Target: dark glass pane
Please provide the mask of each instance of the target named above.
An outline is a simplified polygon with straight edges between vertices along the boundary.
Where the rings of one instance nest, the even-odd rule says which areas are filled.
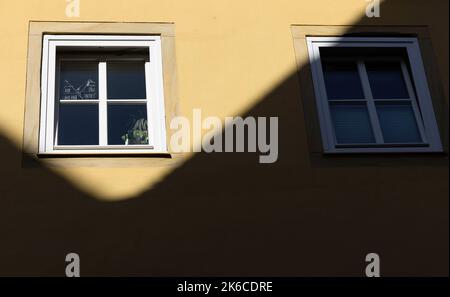
[[[400,103],[377,103],[377,112],[385,143],[418,143],[422,142],[413,109],[410,103],[398,104]]]
[[[365,104],[331,104],[330,109],[337,141],[340,144],[374,143],[375,140],[367,108]]]
[[[145,65],[144,61],[139,61],[135,62],[132,61],[128,62],[108,62],[107,67],[107,85],[108,99],[146,99],[145,71]]]
[[[148,144],[148,138],[147,115],[146,104],[133,105],[129,104],[108,104],[108,144],[113,145],[127,145]]]
[[[364,99],[364,95],[358,70],[355,62],[349,62],[323,61],[323,70],[327,94],[329,100],[338,99]]]
[[[400,62],[391,61],[385,62],[376,61],[378,62],[366,62],[366,67],[369,79],[373,97],[376,99],[400,99],[409,98],[408,92],[406,87],[401,68]]]
[[[69,61],[62,61],[60,68],[60,83],[59,81],[60,89],[59,91],[60,95],[60,99],[71,100],[98,99],[98,62]]]
[[[60,104],[59,109],[58,136],[58,145],[99,145],[99,128],[98,105],[82,104],[84,105],[68,104]]]

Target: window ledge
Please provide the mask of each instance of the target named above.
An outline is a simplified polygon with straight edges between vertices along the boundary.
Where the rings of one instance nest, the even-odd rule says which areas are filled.
[[[152,167],[157,167],[174,166],[187,159],[189,154],[185,153],[154,153],[132,154],[104,154],[100,155],[96,154],[53,154],[47,153],[45,154],[24,154],[22,165],[25,168],[31,168],[43,166],[48,167],[66,168],[71,167],[102,167],[119,168]]]
[[[345,146],[337,147],[334,149],[327,150],[322,153],[327,154],[362,154],[394,154],[392,155],[401,154],[439,154],[444,152],[442,148],[432,148],[426,145],[403,147],[386,147],[382,146],[364,147],[359,147],[357,146],[353,147],[349,146]]]
[[[356,168],[357,167],[400,167],[416,167],[414,166],[423,167],[425,163],[426,166],[441,167],[448,167],[449,162],[447,153],[442,151],[440,152],[437,151],[433,152],[428,152],[390,153],[381,152],[375,153],[324,153],[312,153],[311,158],[312,166],[325,168],[348,167]]]

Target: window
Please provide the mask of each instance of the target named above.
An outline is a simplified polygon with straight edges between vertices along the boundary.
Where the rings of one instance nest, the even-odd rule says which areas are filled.
[[[416,38],[363,38],[307,37],[312,72],[324,149],[326,153],[417,152],[441,152],[442,147],[418,44]]]
[[[41,105],[39,153],[64,154],[73,154],[162,153],[167,152],[166,144],[163,85],[160,36],[66,35],[44,35],[42,67]]]

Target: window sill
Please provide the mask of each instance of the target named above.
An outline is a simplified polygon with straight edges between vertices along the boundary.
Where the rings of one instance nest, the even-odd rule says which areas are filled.
[[[447,151],[435,151],[413,152],[384,152],[379,151],[375,152],[358,152],[354,153],[348,152],[343,153],[325,152],[321,152],[311,153],[311,163],[313,167],[323,168],[338,167],[397,167],[401,166],[408,167],[414,167],[416,166],[423,167],[424,165],[429,166],[448,167],[449,162]]]
[[[355,146],[337,146],[333,149],[325,150],[323,153],[327,155],[340,154],[346,155],[347,154],[366,154],[370,155],[389,154],[395,155],[402,154],[441,154],[445,151],[440,147],[431,147],[426,144],[416,144],[418,145],[402,146],[387,146],[383,145],[363,146],[365,147],[355,145]]]
[[[189,154],[167,153],[153,153],[127,154],[123,153],[119,154],[114,153],[110,154],[52,154],[49,153],[45,154],[23,154],[22,168],[33,168],[42,166],[47,167],[67,168],[70,167],[95,167],[118,168],[158,167],[172,166],[176,165],[186,159]]]
[[[82,158],[86,157],[97,158],[153,158],[171,158],[171,154],[167,152],[138,152],[140,153],[132,152],[116,152],[110,151],[96,152],[92,152],[86,151],[74,153],[65,151],[56,151],[58,152],[46,153],[41,153],[37,154],[37,158]]]

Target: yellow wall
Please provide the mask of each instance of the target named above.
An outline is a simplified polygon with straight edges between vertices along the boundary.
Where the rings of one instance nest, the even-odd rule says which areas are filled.
[[[31,238],[19,240],[24,245],[40,238],[51,240],[57,251],[63,250],[63,243],[56,239],[67,225],[83,233],[79,228],[90,228],[81,221],[97,222],[90,217],[103,209],[97,200],[121,200],[113,207],[120,207],[125,201],[166,197],[162,211],[173,221],[190,221],[189,211],[205,220],[195,221],[190,227],[200,229],[192,238],[202,241],[203,235],[208,238],[208,220],[214,220],[217,233],[233,229],[238,235],[231,240],[247,240],[241,248],[234,244],[228,244],[228,252],[221,249],[220,257],[236,252],[247,254],[256,247],[256,244],[275,246],[277,241],[287,249],[287,256],[277,255],[279,261],[286,261],[301,244],[295,229],[285,229],[283,225],[304,226],[310,223],[293,210],[301,209],[326,221],[328,211],[334,214],[339,226],[352,229],[352,225],[362,221],[369,230],[379,223],[381,228],[391,228],[398,216],[405,216],[396,231],[409,234],[405,238],[392,235],[376,237],[395,246],[397,240],[406,246],[416,243],[415,233],[421,239],[439,247],[427,249],[423,246],[414,251],[444,255],[448,217],[442,209],[448,206],[447,164],[438,157],[413,159],[412,164],[317,166],[310,163],[299,95],[300,87],[295,75],[296,64],[291,27],[293,24],[354,25],[355,24],[426,25],[430,32],[445,100],[448,103],[448,1],[386,0],[382,5],[381,19],[369,19],[363,16],[367,4],[364,0],[81,0],[81,17],[68,19],[65,15],[65,0],[42,0],[11,1],[0,0],[0,138],[2,147],[0,159],[0,202],[11,208],[1,207],[2,222],[8,223],[7,218],[17,225],[18,233],[34,230]],[[148,168],[23,168],[21,152],[25,95],[28,21],[174,22],[176,26],[176,54],[178,63],[179,115],[191,116],[193,108],[201,108],[204,116],[213,115],[222,117],[251,114],[251,111],[269,116],[271,108],[277,108],[277,104],[290,106],[290,113],[283,113],[280,125],[291,132],[280,134],[280,162],[260,169],[255,156],[246,158],[239,155],[240,164],[229,160],[235,156],[203,156],[180,165],[178,172],[174,166],[153,166]],[[176,233],[180,241],[172,240],[153,229],[153,237],[166,243],[158,245],[158,252],[181,241],[186,254],[191,256],[197,252],[184,235]],[[415,266],[412,263],[406,273],[448,273],[448,265],[428,264],[426,256]],[[102,213],[106,218],[110,210],[116,220],[130,220],[138,226],[145,215],[135,217],[127,212],[139,208],[125,204],[124,209],[117,212],[115,208]],[[252,240],[239,233],[238,226],[269,228],[270,243],[264,241],[264,230],[254,231]],[[265,271],[263,264],[250,257],[240,271],[251,273]],[[161,264],[154,269],[154,273],[169,274],[177,266],[164,256],[168,266]],[[307,231],[308,240],[320,244],[340,243],[338,236],[329,242]],[[268,265],[274,273],[295,273],[295,267],[285,270],[270,259]],[[387,249],[387,257],[399,257],[401,263],[407,265],[408,259],[400,256],[400,248]],[[60,215],[72,207],[83,213],[71,216],[56,215],[51,211],[55,206]],[[19,219],[32,216],[38,226],[30,229]],[[85,252],[92,256],[110,244],[98,241],[95,249]],[[232,268],[218,260],[216,273],[232,271]],[[199,209],[211,205],[216,216],[203,216]],[[103,264],[111,269],[105,271],[120,271],[119,264],[105,264],[113,258],[103,258]],[[149,216],[159,216],[157,205],[148,205]],[[244,206],[250,217],[239,206],[239,199],[255,199]],[[53,268],[30,269],[31,272],[57,273]],[[11,242],[7,244],[2,256],[13,255]],[[387,211],[387,221],[378,221],[377,213]],[[328,272],[353,273],[353,270],[331,268]],[[266,211],[259,216],[251,210],[259,205]],[[189,182],[178,182],[177,176],[189,176]],[[247,183],[233,179],[250,167],[252,171],[238,176]],[[194,210],[187,201],[194,199],[199,207]],[[221,209],[227,212],[217,216],[220,212],[216,201],[224,204]],[[342,243],[347,250],[357,249],[349,243]],[[234,218],[234,224],[228,227],[226,217]],[[8,232],[4,240],[18,239]],[[189,272],[188,263],[177,271]],[[134,251],[131,244],[123,246],[123,250]],[[418,222],[426,221],[430,224],[422,229]],[[392,273],[402,273],[401,268],[392,267]],[[27,260],[25,247],[18,249]],[[319,268],[304,266],[320,274]],[[263,173],[276,178],[265,180]],[[120,244],[114,239],[110,241],[111,246]],[[214,247],[222,242],[215,237]],[[45,219],[34,212],[46,213]],[[287,138],[299,138],[292,144]],[[205,272],[199,265],[194,271]],[[317,232],[327,232],[324,225]],[[225,203],[228,196],[233,207]],[[93,273],[102,271],[91,266]],[[345,211],[339,201],[345,200]],[[271,92],[279,92],[271,100]],[[405,207],[411,210],[405,214],[402,211]],[[392,158],[381,162],[391,164]],[[112,229],[118,222],[110,222]],[[51,251],[44,255],[51,259]],[[77,222],[84,227],[73,227]],[[365,243],[356,239],[356,245]],[[199,200],[198,195],[208,195]],[[297,238],[293,243],[288,238]]]
[[[0,130],[19,148],[22,140],[28,21],[32,20],[47,21],[103,21],[126,22],[174,22],[176,26],[176,47],[179,76],[180,114],[190,116],[193,108],[201,108],[204,116],[213,115],[222,117],[242,114],[294,71],[295,61],[290,24],[349,25],[359,22],[366,8],[366,2],[361,0],[327,1],[233,1],[81,1],[80,18],[68,18],[65,14],[66,2],[62,0],[46,1],[2,1],[0,13],[1,35],[0,62],[4,70],[0,75],[2,108],[0,112]],[[170,168],[142,168],[136,169],[72,168],[57,171],[79,187],[102,199],[117,199],[137,195],[168,172]],[[382,18],[368,23],[420,25],[429,24],[432,35],[436,35],[435,50],[439,54],[439,65],[447,65],[445,28],[441,19],[432,16],[442,11],[428,2],[418,1],[411,3],[403,2],[382,11]],[[443,77],[448,77],[448,68],[440,67]]]

